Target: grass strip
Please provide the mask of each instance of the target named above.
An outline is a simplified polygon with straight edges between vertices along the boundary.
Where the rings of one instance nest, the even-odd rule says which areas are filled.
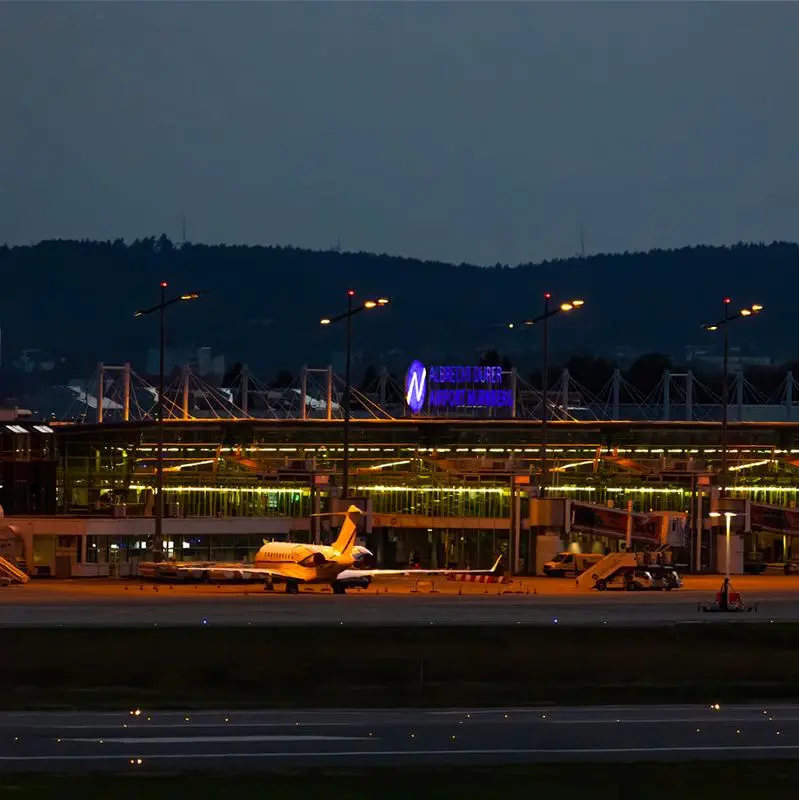
[[[301,797],[331,799],[376,796],[383,800],[456,797],[462,799],[511,796],[549,796],[567,800],[583,800],[587,796],[595,800],[674,800],[730,800],[795,800],[799,778],[799,761],[729,761],[674,763],[599,764],[593,763],[477,768],[355,769],[249,775],[192,773],[183,775],[7,776],[0,780],[0,796],[25,800],[50,800],[54,797],[79,797],[83,800],[146,798],[150,800],[184,800],[268,796],[276,800]]]
[[[13,691],[0,692],[0,708],[178,708],[243,707],[442,706],[536,704],[578,704],[612,702],[735,702],[799,698],[799,624],[677,626],[669,628],[631,629],[603,627],[444,627],[372,628],[362,627],[242,628],[0,629],[0,680]]]

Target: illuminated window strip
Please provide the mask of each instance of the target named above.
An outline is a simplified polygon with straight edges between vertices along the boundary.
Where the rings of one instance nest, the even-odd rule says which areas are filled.
[[[396,493],[454,495],[509,495],[509,489],[502,487],[469,487],[457,486],[433,487],[372,485],[355,487],[355,491],[362,492],[367,495]],[[164,493],[189,494],[209,493],[227,495],[296,495],[300,497],[309,497],[310,489],[306,487],[230,487],[208,486],[167,486]],[[561,493],[587,493],[604,492],[608,494],[677,495],[689,494],[690,490],[683,488],[674,488],[639,486],[620,487],[616,486],[594,486],[571,484],[567,485],[546,487],[546,491],[552,494]],[[799,490],[797,486],[731,486],[726,489],[732,493],[747,494],[762,493],[767,494],[780,493],[796,494]],[[135,491],[143,491],[153,488],[147,485],[135,484],[129,487]]]
[[[795,486],[765,486],[751,485],[749,486],[734,486],[726,487],[726,490],[730,492],[750,493],[759,492],[765,492],[774,493],[778,492],[795,493],[799,491],[799,487]]]
[[[396,492],[403,492],[424,494],[431,493],[478,494],[509,494],[509,489],[501,487],[464,487],[460,486],[456,487],[451,486],[441,487],[418,487],[383,485],[356,486],[354,491],[361,492],[383,492],[387,493]]]
[[[185,493],[254,494],[260,495],[279,494],[294,494],[306,496],[310,496],[310,489],[305,487],[296,487],[292,488],[282,487],[229,487],[207,486],[164,486],[164,492]],[[137,491],[142,491],[154,488],[148,485],[134,484],[128,488]]]
[[[395,492],[420,493],[487,494],[509,494],[509,489],[501,487],[420,487],[374,485],[355,487],[353,491],[390,493]],[[190,493],[204,492],[221,493],[280,494],[293,494],[310,495],[310,489],[305,487],[230,487],[208,486],[165,486],[165,492]],[[143,491],[153,487],[143,484],[132,484],[129,488],[135,491]]]
[[[715,455],[721,453],[717,447],[693,448],[627,447],[603,446],[586,444],[566,447],[547,446],[547,453],[586,453],[605,455],[617,455],[634,453],[640,455],[686,454],[691,455]],[[399,445],[395,446],[352,447],[351,452],[378,452],[387,453],[400,451],[422,453],[476,453],[480,454],[488,452],[499,454],[526,453],[534,455],[541,453],[541,447],[511,445],[487,448],[481,447],[407,447]],[[244,453],[313,452],[343,452],[343,446],[309,445],[298,445],[290,447],[243,445],[239,447],[220,446],[209,444],[195,444],[183,446],[166,446],[164,452],[240,452]],[[782,449],[753,445],[752,447],[740,446],[727,449],[729,454],[740,454],[744,456],[799,454],[799,449]],[[157,446],[136,446],[138,452],[156,452]],[[133,448],[115,445],[107,448],[125,452]]]

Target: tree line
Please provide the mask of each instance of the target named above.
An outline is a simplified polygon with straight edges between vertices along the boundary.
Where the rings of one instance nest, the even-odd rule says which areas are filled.
[[[702,342],[719,344],[700,332],[701,324],[719,318],[723,295],[730,294],[736,303],[762,303],[767,311],[754,322],[736,328],[734,339],[784,359],[792,357],[794,304],[790,281],[799,253],[796,243],[743,243],[729,247],[693,247],[635,253],[611,253],[531,264],[483,266],[443,263],[364,252],[313,251],[299,248],[177,243],[162,235],[132,241],[43,241],[30,246],[0,247],[0,271],[7,278],[0,296],[3,363],[14,361],[22,351],[37,349],[49,353],[69,378],[90,374],[98,361],[117,365],[129,361],[139,369],[159,340],[156,319],[134,319],[133,310],[157,303],[160,281],[168,279],[170,291],[203,291],[201,301],[169,310],[166,329],[167,347],[212,346],[214,351],[249,364],[254,374],[262,376],[305,363],[335,363],[344,349],[344,326],[319,327],[319,319],[346,309],[346,288],[354,287],[360,299],[384,294],[393,300],[386,312],[357,319],[353,344],[358,365],[393,363],[399,371],[406,357],[445,364],[458,355],[496,348],[529,371],[523,357],[536,346],[537,336],[506,325],[539,314],[545,291],[559,299],[581,295],[587,302],[580,314],[553,324],[553,352],[578,353],[588,341],[593,355],[617,353],[621,343],[667,355]],[[97,275],[114,275],[125,291],[117,291]]]

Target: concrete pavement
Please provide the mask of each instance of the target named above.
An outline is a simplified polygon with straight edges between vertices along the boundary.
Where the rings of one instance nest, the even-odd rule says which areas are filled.
[[[143,584],[133,581],[65,581],[37,582],[0,589],[0,627],[107,626],[167,626],[240,625],[245,626],[314,625],[494,625],[499,624],[636,625],[737,622],[799,621],[799,579],[781,577],[735,580],[735,588],[744,592],[745,600],[759,603],[759,613],[719,614],[699,613],[697,603],[711,601],[720,579],[716,577],[689,580],[685,589],[669,593],[577,592],[571,580],[544,579],[510,585],[462,586],[446,581],[435,594],[407,582],[394,582],[389,592],[373,589],[336,596],[316,590],[289,596],[280,591],[269,593],[257,586],[176,586]]]
[[[569,761],[675,761],[713,759],[765,759],[796,758],[799,754],[799,705],[715,707],[709,706],[656,706],[581,708],[333,711],[273,712],[149,712],[132,709],[121,713],[0,713],[0,772],[41,772],[205,769],[270,771],[304,767],[428,764],[493,764]]]

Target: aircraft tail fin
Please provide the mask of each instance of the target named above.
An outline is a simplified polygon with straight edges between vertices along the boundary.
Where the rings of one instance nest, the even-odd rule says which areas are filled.
[[[362,515],[362,511],[356,506],[350,505],[346,512],[344,520],[341,526],[337,537],[332,546],[341,556],[350,555],[355,542],[358,522]]]

